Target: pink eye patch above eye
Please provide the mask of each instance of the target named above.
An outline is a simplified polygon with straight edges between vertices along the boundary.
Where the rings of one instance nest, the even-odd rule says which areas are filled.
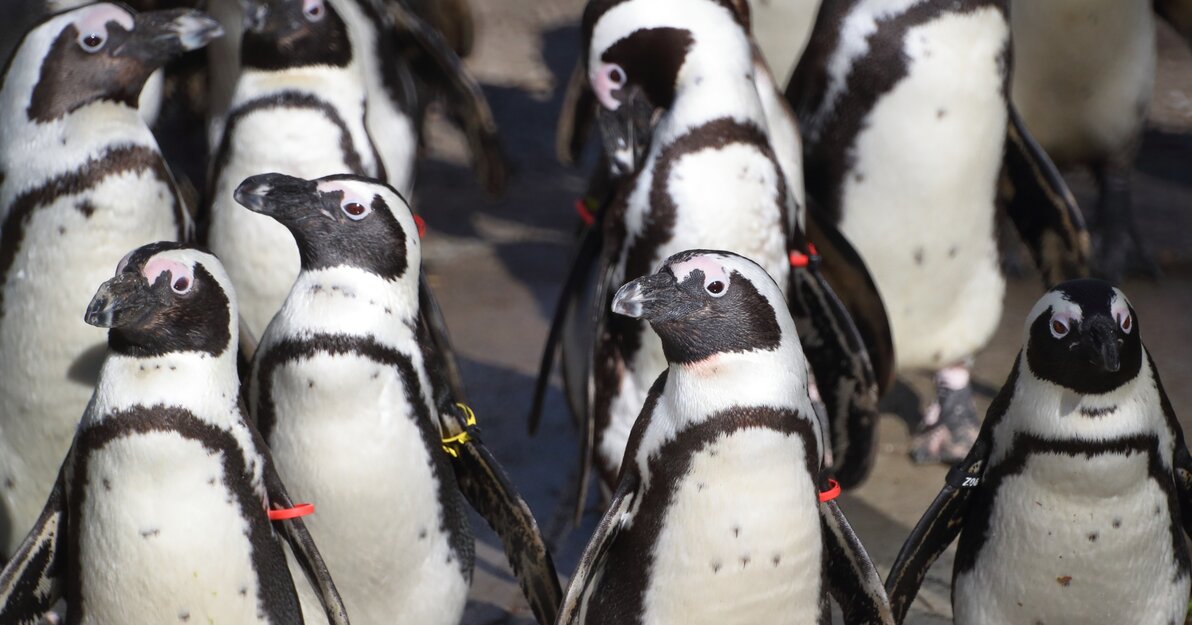
[[[116,6],[104,4],[98,5],[83,12],[72,22],[81,34],[94,33],[106,33],[106,26],[108,22],[115,22],[128,31],[132,31],[134,27],[133,18],[126,12]]]
[[[168,271],[171,288],[181,292],[187,291],[193,283],[193,273],[191,267],[177,261],[159,258],[154,258],[149,261],[141,271],[152,286],[162,274]],[[174,287],[184,278],[185,282],[179,289]]]

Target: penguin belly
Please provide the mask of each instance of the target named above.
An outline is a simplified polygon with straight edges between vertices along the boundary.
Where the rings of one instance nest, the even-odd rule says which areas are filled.
[[[718,249],[732,251],[756,261],[786,292],[789,272],[783,209],[778,205],[778,189],[785,184],[781,170],[772,159],[751,144],[733,143],[726,146],[702,148],[679,156],[672,167],[667,181],[660,184],[677,209],[662,216],[657,205],[647,201],[648,185],[639,185],[629,200],[631,208],[626,217],[630,232],[640,231],[647,219],[644,206],[656,212],[650,219],[673,218],[674,224],[667,241],[660,241],[649,262],[649,272],[670,255],[689,249]],[[610,407],[609,424],[602,434],[597,449],[602,461],[615,476],[624,454],[630,433],[654,381],[668,366],[658,336],[645,323],[637,322],[633,331],[640,332],[641,343],[614,389]],[[626,276],[622,259],[622,282],[640,276]],[[733,175],[733,180],[717,183],[727,175]],[[659,170],[655,162],[651,174]]]
[[[90,399],[107,347],[107,331],[84,324],[81,317],[98,285],[107,280],[127,251],[156,240],[175,240],[178,230],[172,206],[173,192],[166,182],[156,179],[151,171],[117,173],[102,180],[98,185],[77,194],[62,196],[33,210],[3,285],[3,315],[0,322],[0,516],[0,557],[12,552],[37,520]]]
[[[355,171],[341,156],[341,142],[345,140],[342,129],[317,108],[258,108],[240,118],[234,127],[229,127],[229,159],[219,177],[213,202],[208,240],[211,250],[220,258],[233,282],[239,301],[240,313],[252,332],[259,337],[285,300],[299,272],[300,264],[297,246],[289,230],[271,217],[251,212],[234,201],[233,192],[245,178],[264,172],[277,172],[309,179]]]
[[[953,594],[956,625],[1017,625],[1042,622],[1051,625],[1109,625],[1113,624],[1160,625],[1183,622],[1189,595],[1189,574],[1179,569],[1173,546],[1173,523],[1179,528],[1162,487],[1148,475],[1148,454],[1137,452],[1128,455],[1072,456],[1045,453],[1029,455],[1022,472],[1005,478],[995,494],[990,507],[987,538],[974,558],[972,569],[956,574]],[[1182,529],[1178,530],[1183,550]]]
[[[428,450],[400,376],[394,368],[358,355],[320,353],[312,358],[289,362],[274,369],[271,395],[278,420],[269,440],[278,469],[295,500],[312,501],[318,511],[306,522],[340,591],[354,624],[418,623],[428,625],[456,625],[461,617],[470,583],[470,563],[462,563],[453,547],[430,454],[441,449]],[[306,623],[326,623],[318,598],[304,581],[297,582]],[[291,570],[296,579],[302,574],[291,558]]]
[[[807,474],[807,451],[799,437],[761,428],[743,430],[720,436],[693,454],[689,470],[676,482],[665,510],[647,510],[644,506],[635,516],[634,526],[645,524],[644,515],[661,515],[660,530],[654,546],[643,601],[642,624],[807,624],[819,622],[822,594],[823,547],[816,491]],[[667,482],[656,482],[651,488],[669,489]]]
[[[873,276],[888,312],[899,369],[940,368],[973,354],[990,339],[1000,317],[1005,284],[1000,270],[994,229],[995,189],[1002,162],[1007,116],[1002,68],[1008,30],[1002,13],[991,6],[963,14],[947,14],[908,31],[902,43],[906,76],[873,104],[851,149],[854,164],[843,182],[841,231],[853,242]],[[886,71],[885,64],[876,62],[870,71]]]
[[[1074,164],[1094,162],[1133,148],[1147,114],[1154,81],[1157,56],[1152,2],[1137,0],[1053,0],[1045,2],[1015,0],[1011,10],[1014,47],[1013,101],[1034,137],[1058,164]]]
[[[118,436],[95,450],[79,450],[85,455],[85,472],[75,482],[81,484],[80,518],[71,520],[71,532],[78,531],[80,603],[76,606],[83,624],[159,625],[165,623],[271,623],[260,603],[261,585],[253,561],[249,522],[236,494],[225,480],[244,480],[244,475],[226,475],[224,455],[174,431],[162,430]]]

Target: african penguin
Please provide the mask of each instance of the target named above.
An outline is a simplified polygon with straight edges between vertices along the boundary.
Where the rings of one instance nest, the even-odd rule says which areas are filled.
[[[599,0],[589,3],[583,19],[584,58],[607,156],[619,176],[619,187],[603,221],[603,273],[594,304],[597,308],[591,418],[594,449],[585,449],[584,456],[592,455],[606,486],[614,483],[628,436],[655,377],[667,366],[660,342],[644,321],[622,317],[605,317],[612,287],[643,275],[669,255],[685,249],[711,247],[733,250],[758,262],[782,286],[809,332],[817,332],[813,345],[837,348],[830,356],[832,370],[819,377],[820,384],[832,385],[831,401],[875,423],[877,385],[864,347],[852,322],[814,268],[791,270],[791,252],[806,249],[798,194],[801,183],[797,129],[788,113],[785,126],[771,128],[769,121],[783,118],[775,86],[748,33],[748,14],[738,6],[715,0],[630,0],[622,2]],[[858,481],[867,470],[870,445],[864,444],[855,477]],[[778,145],[771,140],[778,134],[786,140]]]
[[[345,172],[376,177],[382,175],[380,160],[365,124],[366,87],[360,61],[349,41],[347,27],[339,12],[326,0],[253,0],[247,3],[245,28],[240,49],[242,67],[215,156],[212,200],[204,239],[214,253],[220,257],[237,288],[241,310],[248,329],[258,338],[285,299],[299,271],[299,252],[286,228],[268,217],[252,213],[236,203],[233,193],[244,178],[265,171],[279,171],[300,176],[315,177]]]
[[[988,342],[1000,318],[1005,284],[998,257],[995,217],[999,193],[1050,283],[1087,274],[1087,239],[1076,204],[1050,161],[1026,133],[1008,101],[1011,58],[1007,0],[848,0],[822,3],[814,32],[786,92],[803,128],[807,192],[819,201],[823,217],[839,226],[872,271],[890,319],[897,369],[937,371],[937,394],[912,445],[918,461],[953,461],[963,456],[980,426],[969,385],[969,359]]]
[[[1116,282],[1126,270],[1132,246],[1140,259],[1147,256],[1131,210],[1131,182],[1133,166],[1142,138],[1155,79],[1157,56],[1153,1],[1149,0],[1053,0],[1046,2],[1013,0],[1011,16],[1015,63],[1012,85],[1012,98],[1029,130],[1061,168],[1088,166],[1093,170],[1100,193],[1098,229],[1101,241],[1096,255],[1099,272]]]
[[[0,560],[9,555],[35,521],[91,393],[105,350],[104,334],[79,322],[78,311],[85,307],[92,289],[129,248],[154,240],[187,238],[191,231],[190,217],[150,130],[138,114],[137,99],[148,76],[176,54],[201,47],[221,32],[217,24],[200,12],[187,10],[134,13],[120,6],[102,2],[55,15],[28,32],[10,62],[0,92],[0,270]]]
[[[239,203],[286,226],[297,241],[303,266],[288,298],[263,335],[253,362],[248,394],[250,410],[274,454],[279,470],[298,496],[317,501],[320,513],[309,523],[340,586],[355,624],[408,623],[454,625],[461,619],[474,567],[474,545],[461,490],[501,535],[527,597],[544,623],[553,620],[561,592],[540,535],[519,496],[493,484],[490,475],[503,474],[493,460],[471,465],[462,449],[450,456],[444,449],[440,424],[445,409],[454,409],[439,368],[441,359],[423,324],[420,242],[413,215],[403,197],[383,182],[343,174],[310,181],[279,174],[262,174],[244,180],[235,193]],[[299,586],[306,618],[316,622],[312,598]],[[463,482],[487,490],[477,499]],[[505,507],[495,517],[488,506]]]
[[[66,600],[66,623],[162,624],[167,623],[301,624],[300,608],[278,534],[284,534],[325,593],[334,623],[348,623],[323,564],[304,529],[297,522],[270,524],[268,509],[292,506],[259,434],[248,424],[241,406],[237,370],[237,311],[232,283],[215,256],[174,243],[153,243],[136,249],[119,262],[115,276],[102,284],[86,309],[86,322],[109,330],[110,353],[40,518],[0,577],[0,620],[7,624],[32,625],[60,596]]]
[[[669,368],[656,379],[632,432],[612,503],[587,547],[567,592],[558,624],[650,623],[731,624],[827,622],[829,593],[842,605],[846,623],[892,623],[889,607],[875,569],[834,502],[821,499],[820,433],[807,391],[807,366],[784,293],[762,267],[739,255],[721,251],[694,250],[678,253],[665,260],[656,272],[623,285],[612,301],[613,312],[648,321],[660,339]]]
[[[993,401],[977,441],[965,459],[949,475],[944,488],[904,545],[886,583],[898,619],[904,615],[932,561],[960,534],[953,574],[953,608],[957,625],[1132,623],[1142,625],[1183,623],[1191,585],[1185,532],[1192,527],[1192,462],[1181,429],[1150,356],[1142,345],[1138,315],[1121,291],[1104,282],[1086,279],[1062,283],[1044,295],[1026,318],[1023,347],[1003,388]]]

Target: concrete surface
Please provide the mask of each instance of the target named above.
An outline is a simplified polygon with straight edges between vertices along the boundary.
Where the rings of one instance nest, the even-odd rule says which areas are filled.
[[[580,0],[473,0],[479,27],[477,47],[469,62],[490,97],[515,173],[507,194],[498,200],[485,197],[470,176],[459,137],[437,128],[432,134],[432,148],[419,176],[416,200],[430,227],[425,246],[432,282],[445,309],[485,438],[518,485],[554,544],[557,567],[564,578],[570,574],[598,516],[593,507],[582,527],[568,533],[564,503],[575,471],[577,444],[558,386],[551,389],[542,431],[533,440],[525,435],[525,422],[537,364],[556,296],[567,267],[576,219],[572,206],[592,165],[591,158],[578,169],[563,168],[553,158],[554,126],[563,89],[577,53]],[[1161,281],[1130,280],[1123,286],[1139,313],[1139,327],[1184,423],[1192,423],[1192,359],[1185,355],[1192,344],[1192,233],[1192,126],[1192,58],[1179,40],[1164,29],[1152,124],[1138,167],[1135,197],[1145,236],[1166,272]],[[943,483],[944,467],[914,467],[907,459],[907,425],[892,414],[881,423],[881,449],[874,475],[863,487],[842,497],[842,506],[875,562],[885,573],[908,532]],[[1010,281],[1002,323],[994,340],[977,359],[975,377],[984,390],[978,407],[983,411],[1004,380],[1020,346],[1023,319],[1043,289],[1033,276]],[[509,579],[498,542],[483,533],[477,575],[465,623],[532,623]],[[917,625],[950,623],[950,555],[932,569],[908,622]],[[1077,172],[1070,179],[1083,206],[1091,205],[1090,177]],[[921,392],[929,387],[927,378],[911,377],[907,381]]]

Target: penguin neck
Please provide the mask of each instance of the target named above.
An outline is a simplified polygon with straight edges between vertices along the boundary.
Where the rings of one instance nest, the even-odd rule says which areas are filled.
[[[301,271],[279,315],[284,317],[287,324],[314,333],[369,335],[380,337],[378,333],[405,332],[414,325],[418,315],[418,262],[413,262],[397,280],[389,280],[371,272],[345,265]]]
[[[735,407],[762,406],[800,410],[810,415],[810,402],[807,389],[807,366],[801,352],[788,340],[784,340],[776,350],[741,352],[723,352],[693,363],[670,364],[664,393],[667,409],[676,431],[701,422],[721,411]]]
[[[114,411],[124,410],[137,406],[150,407],[158,405],[179,407],[189,410],[200,418],[208,419],[222,415],[238,415],[239,385],[235,359],[235,349],[226,349],[217,357],[205,352],[172,352],[152,357],[139,357],[110,353],[102,366],[93,399],[84,421],[95,421]],[[236,343],[235,327],[233,327],[233,347]]]
[[[98,157],[107,145],[142,145],[158,150],[156,141],[137,109],[117,102],[100,100],[85,105],[65,116],[48,122],[41,123],[29,121],[22,106],[14,111],[12,107],[3,107],[9,117],[2,122],[7,145],[20,147],[16,149],[2,149],[3,167],[10,177],[16,178],[19,172],[25,172],[35,180],[47,173],[76,168],[87,157]]]
[[[366,91],[364,86],[362,69],[354,58],[348,65],[341,67],[329,65],[310,65],[274,70],[245,67],[238,78],[234,104],[281,91],[298,91],[316,94],[323,99],[347,102],[358,102],[357,106],[362,106]]]
[[[753,124],[766,129],[765,115],[753,75],[754,69],[752,63],[721,63],[697,64],[690,70],[684,70],[677,88],[674,101],[659,123],[658,129],[659,145],[668,144],[694,128],[715,120],[729,118],[745,124]]]

